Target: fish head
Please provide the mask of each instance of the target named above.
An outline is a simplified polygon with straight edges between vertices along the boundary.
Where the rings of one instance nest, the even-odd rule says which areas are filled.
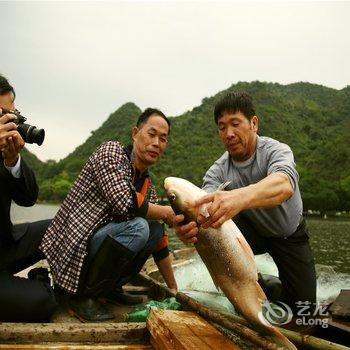
[[[199,212],[199,208],[195,206],[195,201],[207,193],[190,182],[184,179],[175,177],[169,177],[164,180],[164,187],[166,191],[170,204],[176,214],[182,214],[186,217],[184,222],[196,221]]]

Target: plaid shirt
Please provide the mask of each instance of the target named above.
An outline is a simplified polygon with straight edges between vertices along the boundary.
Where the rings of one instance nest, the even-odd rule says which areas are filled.
[[[118,142],[110,141],[101,145],[90,157],[80,173],[77,179],[45,234],[39,247],[45,255],[53,273],[56,284],[67,291],[74,294],[78,291],[79,278],[87,251],[89,239],[97,228],[113,220],[124,221],[131,219],[137,214],[137,202],[135,205],[135,189],[132,184],[134,171],[127,150]],[[151,185],[144,202],[157,203],[155,188]]]

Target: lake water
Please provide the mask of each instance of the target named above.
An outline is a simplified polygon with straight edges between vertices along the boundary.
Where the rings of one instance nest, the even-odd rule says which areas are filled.
[[[332,219],[334,220],[316,219],[312,218],[307,220],[311,238],[311,243],[315,258],[318,278],[318,300],[328,300],[332,299],[339,293],[340,289],[350,289],[350,220]],[[59,206],[55,205],[48,205],[38,204],[30,208],[26,208],[13,205],[11,211],[11,216],[14,223],[17,223],[52,218],[58,210]],[[188,289],[192,288],[188,276],[198,276],[195,278],[197,287],[193,289],[198,289],[198,281],[205,285],[207,290],[211,290],[212,286],[210,278],[208,274],[202,275],[206,269],[199,263],[193,267],[194,271],[188,271],[184,272],[178,276],[181,288]],[[260,271],[264,273],[277,274],[276,268],[271,258],[267,255],[261,255],[256,257],[257,266]],[[177,239],[171,229],[169,233],[170,239],[170,245],[171,249],[177,249],[185,247],[183,243]]]

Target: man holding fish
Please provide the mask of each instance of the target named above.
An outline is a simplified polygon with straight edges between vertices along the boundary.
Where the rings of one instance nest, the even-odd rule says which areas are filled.
[[[218,229],[228,220],[232,219],[241,231],[255,254],[269,253],[277,266],[282,287],[281,293],[278,299],[286,303],[295,310],[297,302],[314,304],[316,300],[316,279],[314,261],[310,245],[307,227],[302,215],[302,201],[298,184],[298,175],[295,166],[293,154],[289,146],[271,138],[259,136],[258,131],[259,120],[255,113],[251,97],[245,93],[228,93],[215,106],[214,115],[220,137],[227,151],[212,165],[205,175],[202,189],[209,193],[197,199],[193,204],[199,209],[207,205],[207,211],[197,216],[196,220],[185,224],[183,215],[177,215],[174,221],[178,237],[185,243],[197,243],[199,229]]]

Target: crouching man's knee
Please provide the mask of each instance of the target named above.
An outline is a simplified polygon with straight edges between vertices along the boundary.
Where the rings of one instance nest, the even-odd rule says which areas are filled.
[[[133,221],[133,235],[130,243],[128,246],[129,249],[136,253],[137,253],[144,249],[149,239],[150,233],[150,228],[147,220],[143,218],[139,217],[136,217]]]

